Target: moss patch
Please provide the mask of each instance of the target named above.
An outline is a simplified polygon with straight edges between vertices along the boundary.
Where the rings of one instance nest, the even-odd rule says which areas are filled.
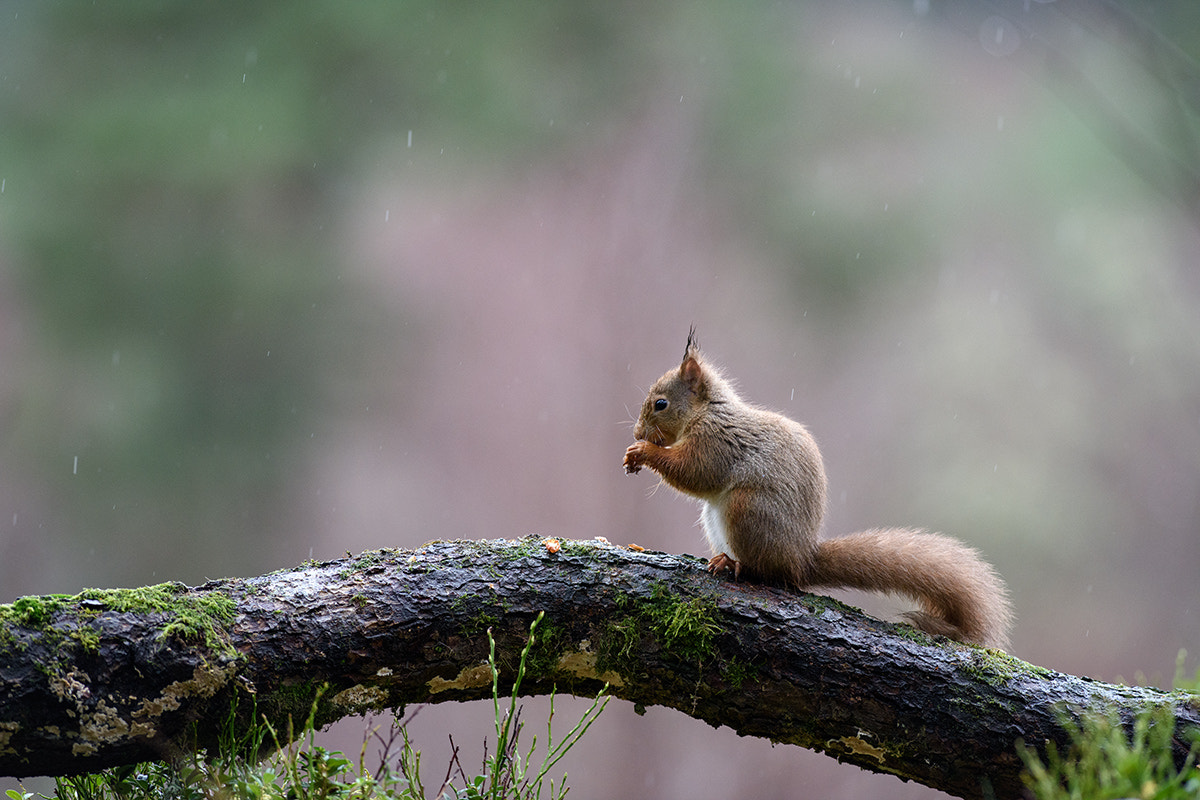
[[[973,647],[970,663],[963,664],[963,671],[980,681],[994,687],[998,687],[1014,679],[1024,677],[1033,677],[1046,680],[1052,678],[1052,672],[1048,669],[1031,664],[998,650]]]
[[[0,606],[0,621],[11,621],[24,627],[36,629],[45,625],[55,613],[66,606],[69,600],[67,595],[48,595],[46,596],[30,596],[18,598],[15,602],[9,605]]]
[[[624,596],[618,602],[618,608],[624,612],[622,618],[609,624],[599,648],[599,667],[604,670],[613,669],[620,672],[640,646],[641,637],[647,633],[653,634],[663,649],[689,661],[702,660],[712,655],[714,638],[722,631],[715,600],[709,597],[698,596],[685,599],[674,594],[663,584],[654,585],[649,599],[640,599]]]
[[[741,689],[747,680],[757,681],[759,665],[752,662],[736,658],[732,658],[723,665],[722,675],[734,690]]]
[[[538,676],[548,675],[558,669],[558,662],[569,644],[562,628],[544,619],[537,627],[536,632],[529,645],[528,663],[527,667],[533,675]]]
[[[17,626],[50,634],[55,631],[61,636],[76,640],[86,651],[95,652],[99,645],[99,633],[87,623],[104,611],[139,613],[161,613],[167,617],[160,633],[161,639],[176,636],[187,641],[201,641],[212,650],[229,650],[224,631],[235,618],[236,604],[232,598],[219,593],[194,594],[183,583],[164,583],[158,585],[133,589],[87,589],[76,595],[49,595],[37,597],[23,597],[11,604],[0,605],[0,644],[13,641],[10,626]],[[67,614],[74,615],[73,623],[66,632],[53,624]]]
[[[140,613],[163,613],[171,617],[160,632],[160,638],[178,637],[186,641],[201,641],[211,649],[221,649],[227,646],[223,637],[223,630],[233,622],[236,612],[236,603],[231,597],[217,593],[198,595],[190,593],[188,587],[181,583],[166,583],[148,587],[108,590],[88,589],[74,599],[94,601],[113,611]]]

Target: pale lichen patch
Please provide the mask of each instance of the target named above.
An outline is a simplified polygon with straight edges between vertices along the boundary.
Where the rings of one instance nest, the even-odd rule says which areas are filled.
[[[581,678],[595,679],[617,687],[624,686],[624,681],[619,674],[610,670],[601,673],[597,669],[597,656],[585,647],[582,649],[565,653],[557,661],[557,670],[570,673]]]
[[[64,675],[52,675],[49,679],[49,686],[53,694],[61,700],[77,707],[82,711],[83,702],[91,697],[91,692],[85,682],[90,680],[86,673],[78,672],[73,670]]]
[[[15,722],[0,722],[0,753],[9,754],[14,754],[17,752],[8,745],[12,736],[19,731],[21,727],[19,723]]]
[[[388,695],[385,690],[377,686],[367,686],[359,684],[351,687],[340,692],[332,698],[332,702],[352,713],[359,713],[365,711],[382,709],[388,701]]]
[[[491,667],[487,664],[481,664],[476,666],[464,668],[453,680],[447,680],[438,676],[431,678],[427,683],[431,693],[435,693],[453,689],[466,689],[489,685],[492,681]]]
[[[868,743],[861,737],[866,736],[870,736],[871,734],[863,731],[859,731],[859,735],[855,737],[842,737],[836,742],[841,744],[845,749],[852,753],[869,757],[876,759],[881,764],[886,762],[886,754],[884,750]],[[830,742],[831,745],[835,743]]]
[[[82,741],[75,744],[72,749],[74,754],[88,756],[98,751],[98,745],[120,741],[129,735],[129,723],[103,698],[90,713],[86,713],[81,721],[80,734]]]
[[[182,704],[181,700],[193,697],[208,698],[224,687],[237,668],[233,662],[223,667],[215,667],[206,663],[195,667],[191,679],[174,682],[165,687],[157,698],[144,700],[138,708],[132,712],[132,717],[158,717],[167,712],[177,710]],[[142,735],[153,735],[153,729]]]

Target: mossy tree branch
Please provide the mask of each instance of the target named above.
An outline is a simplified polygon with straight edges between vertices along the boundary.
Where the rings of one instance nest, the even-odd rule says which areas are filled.
[[[1194,696],[1106,684],[1040,669],[998,652],[931,639],[909,627],[880,622],[827,598],[713,579],[693,557],[633,551],[604,543],[564,541],[558,550],[532,538],[518,541],[436,542],[414,551],[377,551],[252,578],[215,581],[194,589],[176,585],[30,598],[0,608],[0,775],[67,774],[157,758],[212,744],[234,708],[236,725],[255,712],[285,731],[288,717],[303,721],[317,696],[317,725],[373,709],[491,697],[487,629],[493,629],[501,665],[518,657],[535,614],[545,611],[521,692],[595,695],[606,682],[612,694],[641,706],[664,705],[738,733],[812,748],[870,770],[897,774],[963,797],[1019,795],[1021,763],[1014,742],[1065,742],[1060,710],[1117,708],[1125,717],[1151,706],[1170,706],[1181,726],[1200,727],[1200,706]]]

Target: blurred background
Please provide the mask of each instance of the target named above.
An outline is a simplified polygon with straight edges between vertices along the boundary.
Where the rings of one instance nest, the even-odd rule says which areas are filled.
[[[1130,4],[1061,2],[623,3],[456,3],[452,2],[5,4],[0,43],[0,603],[28,594],[249,575],[371,548],[416,546],[431,539],[554,535],[705,554],[693,504],[620,467],[644,390],[680,357],[689,325],[749,398],[807,423],[822,445],[831,484],[828,534],[887,524],[942,529],[980,548],[1009,582],[1019,617],[1011,652],[1037,664],[1101,679],[1170,683],[1181,647],[1200,655],[1200,75],[1200,7],[1189,0]],[[613,703],[566,762],[573,798],[795,797],[932,797],[940,794],[802,750],[711,729],[674,711]],[[410,727],[434,783],[449,761],[448,731],[470,760],[491,726],[491,704],[425,707]],[[339,722],[323,744],[357,754],[367,722]],[[893,617],[903,603],[850,597],[876,614]],[[527,720],[544,719],[544,699],[528,700]],[[559,701],[564,721],[587,703]]]

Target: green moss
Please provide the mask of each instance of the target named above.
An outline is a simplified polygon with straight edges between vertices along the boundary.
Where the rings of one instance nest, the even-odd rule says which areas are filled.
[[[377,549],[376,550],[366,551],[351,559],[351,565],[354,571],[365,571],[386,564],[389,558],[395,556],[396,550]]]
[[[558,542],[557,555],[580,555],[591,554],[595,546],[589,542],[558,537],[531,534],[506,544],[515,558],[542,558],[551,554],[547,547],[547,542],[553,540]]]
[[[625,615],[620,619],[609,624],[599,647],[599,654],[598,665],[604,670],[615,668],[626,663],[635,651],[641,635],[641,628],[636,618],[632,615]]]
[[[99,633],[96,629],[86,625],[81,625],[70,632],[69,637],[77,641],[85,652],[93,655],[99,652],[100,637]]]
[[[1016,658],[1002,651],[977,647],[971,653],[971,661],[962,667],[963,671],[980,681],[991,686],[1000,686],[1014,679],[1022,677],[1034,677],[1042,679],[1052,679],[1051,671]]]
[[[893,632],[897,636],[920,645],[927,646],[936,646],[938,643],[932,635],[910,624],[902,623],[895,623]]]
[[[746,680],[757,680],[758,665],[736,658],[732,658],[722,666],[722,676],[734,690],[741,689]]]
[[[465,638],[473,638],[481,636],[500,625],[500,618],[493,614],[486,612],[481,612],[462,627],[461,631]]]
[[[649,599],[632,598],[626,595],[618,599],[618,608],[624,612],[619,619],[609,624],[599,646],[601,668],[621,671],[630,657],[639,650],[641,637],[646,633],[655,636],[663,649],[687,660],[703,660],[713,653],[715,636],[722,630],[718,622],[719,616],[715,600],[710,597],[698,596],[684,599],[673,593],[663,583],[653,586]]]
[[[593,540],[579,540],[561,539],[561,552],[576,557],[584,558],[590,561],[599,561],[600,557],[604,550],[604,546]]]
[[[267,692],[261,692],[254,697],[254,711],[260,719],[266,721],[275,739],[280,742],[294,741],[299,730],[320,728],[338,719],[341,713],[334,706],[329,693],[330,685],[326,682],[302,681],[294,684],[278,686]]]
[[[0,605],[0,642],[11,643],[14,639],[8,625],[15,625],[78,641],[86,650],[93,652],[99,647],[99,633],[89,626],[79,624],[67,631],[56,631],[54,623],[66,614],[73,614],[77,622],[93,618],[104,610],[135,613],[163,613],[167,618],[160,633],[161,638],[179,637],[188,641],[201,641],[209,648],[222,650],[229,649],[222,632],[234,619],[237,605],[232,598],[220,593],[193,594],[183,583],[165,583],[133,589],[87,589],[77,595],[52,595],[20,598],[12,604]]]
[[[160,632],[160,638],[178,637],[186,641],[202,641],[208,648],[219,649],[226,647],[220,632],[234,620],[237,605],[233,599],[223,594],[214,593],[195,595],[182,583],[173,582],[138,588],[109,590],[89,589],[77,596],[77,600],[93,600],[114,611],[138,613],[163,613],[171,617]]]
[[[529,644],[528,668],[536,676],[540,677],[553,672],[567,645],[567,638],[562,628],[543,618]]]
[[[663,584],[654,586],[649,603],[644,606],[643,610],[653,631],[666,648],[688,658],[702,658],[712,653],[714,637],[721,631],[716,603],[713,598],[698,596],[685,600],[672,593]]]
[[[1176,689],[1192,695],[1200,694],[1200,667],[1193,673],[1189,673],[1185,668],[1187,653],[1187,649],[1180,649],[1177,654],[1175,670],[1172,686]]]
[[[30,628],[40,628],[48,621],[50,617],[59,606],[48,598],[31,596],[18,598],[11,606],[11,620],[17,624]]]

